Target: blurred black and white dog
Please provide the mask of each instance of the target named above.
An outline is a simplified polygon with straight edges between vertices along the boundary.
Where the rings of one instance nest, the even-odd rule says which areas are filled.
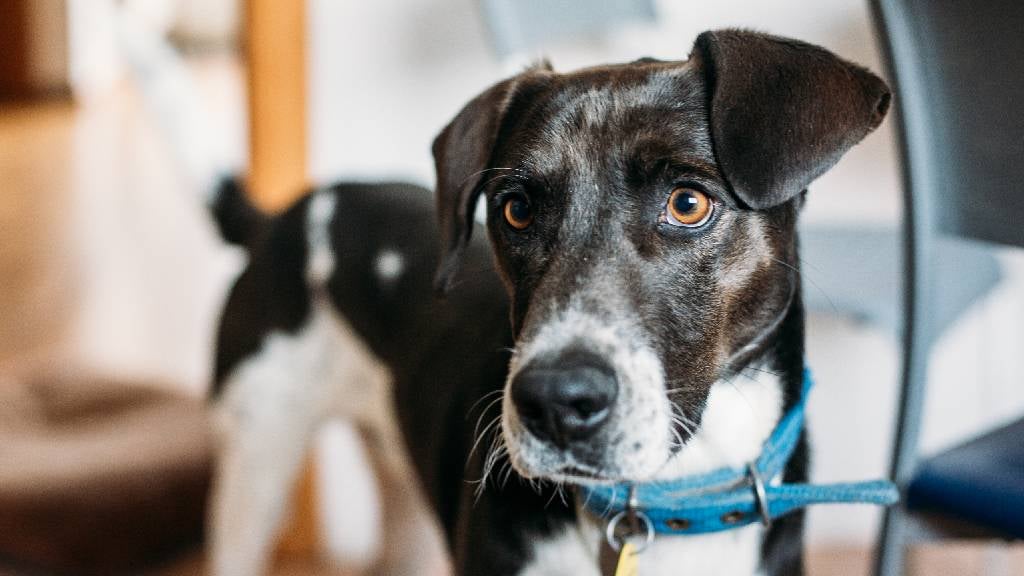
[[[511,343],[505,295],[483,240],[468,250],[468,273],[447,302],[436,299],[431,288],[439,252],[431,199],[426,189],[400,184],[340,184],[316,190],[277,217],[266,218],[250,207],[234,182],[224,181],[214,207],[224,238],[246,245],[250,262],[231,290],[222,318],[217,343],[214,400],[220,419],[221,448],[212,513],[213,560],[217,575],[261,574],[293,482],[315,432],[328,420],[340,419],[359,429],[382,486],[383,530],[360,550],[349,551],[381,574],[437,573],[447,568],[436,512],[449,527],[468,503],[463,497],[466,455],[470,449],[473,404],[503,382]],[[354,480],[333,489],[352,501],[373,496]],[[374,530],[368,519],[350,518],[348,540],[367,541],[359,532]],[[409,453],[420,468],[420,477],[408,463]],[[418,478],[425,479],[426,499]]]

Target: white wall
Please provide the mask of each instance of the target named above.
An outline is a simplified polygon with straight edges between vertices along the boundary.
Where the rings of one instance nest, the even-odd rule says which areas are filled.
[[[429,183],[433,178],[429,146],[434,135],[475,93],[539,56],[548,55],[557,69],[565,70],[592,64],[651,56],[667,59],[685,59],[698,32],[709,28],[739,26],[793,36],[824,45],[849,58],[877,70],[881,69],[863,4],[846,0],[824,0],[810,4],[789,0],[751,3],[735,0],[699,4],[665,1],[659,5],[660,23],[657,27],[633,26],[607,40],[570,40],[537,54],[527,54],[502,63],[492,55],[478,3],[473,0],[382,0],[371,2],[310,1],[311,50],[311,173],[318,179],[389,172]],[[891,122],[887,121],[866,145],[856,149],[815,187],[827,193],[827,198],[810,202],[807,217],[831,221],[868,220],[890,222],[897,219],[896,171],[893,163]],[[859,197],[835,210],[826,208],[828,198]]]
[[[371,2],[311,1],[311,171],[315,178],[402,176],[430,185],[433,179],[429,145],[434,135],[474,94],[536,56],[531,54],[500,63],[491,53],[478,4],[472,0],[378,0]],[[821,480],[855,479],[885,474],[891,434],[899,360],[895,336],[839,316],[812,316],[809,322],[808,356],[819,380],[809,418],[816,445],[816,477]],[[697,33],[714,27],[739,26],[795,37],[825,46],[878,72],[881,68],[865,2],[846,0],[797,0],[690,2],[660,1],[658,26],[634,26],[604,40],[569,40],[545,51],[558,70],[649,55],[669,60],[685,58]],[[945,336],[938,349],[923,441],[925,449],[933,450],[1024,410],[1024,386],[1019,385],[1024,366],[1020,350],[1024,342],[1024,257],[1006,255],[1010,280],[973,309]],[[900,219],[900,203],[892,118],[813,186],[804,218],[819,223],[895,224]],[[812,542],[866,542],[871,536],[876,512],[863,507],[820,508],[811,513]],[[805,270],[805,278],[813,284],[815,270]]]

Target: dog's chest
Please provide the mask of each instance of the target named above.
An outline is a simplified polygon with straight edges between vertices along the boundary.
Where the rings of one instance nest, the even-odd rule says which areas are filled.
[[[736,530],[695,536],[660,536],[638,557],[638,576],[672,576],[689,575],[754,576],[760,574],[763,528],[758,525],[751,525]],[[521,576],[602,576],[595,562],[603,532],[591,523],[586,522],[570,527],[556,537],[535,543],[532,562],[521,572]]]

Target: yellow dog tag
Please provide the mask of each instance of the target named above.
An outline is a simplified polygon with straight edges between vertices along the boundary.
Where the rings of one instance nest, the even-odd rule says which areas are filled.
[[[638,576],[638,565],[636,547],[629,541],[623,543],[618,555],[614,576]]]

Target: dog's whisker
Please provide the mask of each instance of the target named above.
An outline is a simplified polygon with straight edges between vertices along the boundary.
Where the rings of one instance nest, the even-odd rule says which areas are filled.
[[[692,436],[697,427],[695,422],[684,416],[673,416],[673,420],[681,425],[686,432],[688,434]]]
[[[504,454],[505,447],[501,435],[495,435],[492,439],[491,447],[488,452],[488,456],[485,460],[485,464],[483,473],[483,477],[486,478],[492,470],[500,457]]]
[[[815,272],[821,273],[821,269],[808,261],[802,257],[798,257],[798,259],[801,264],[801,266],[805,266]]]
[[[585,491],[585,496],[583,500],[582,505],[583,508],[587,508],[589,502],[592,495],[591,491]]]
[[[492,456],[489,461],[486,475],[489,479],[494,471],[494,467],[505,457],[507,453],[504,448],[504,446],[502,446],[492,452]]]
[[[495,427],[500,421],[501,415],[498,415],[489,423],[479,435],[474,432],[476,438],[467,458],[467,465],[471,460],[482,439],[487,435],[488,431],[495,429]]]
[[[532,489],[538,496],[542,494],[543,490],[543,486],[540,480],[531,480],[530,484]]]
[[[490,412],[492,407],[497,403],[502,401],[502,397],[493,398],[484,408],[481,412],[475,425],[473,435],[476,436],[479,429],[480,424],[484,417]],[[497,417],[501,416],[500,412]]]
[[[498,389],[489,392],[483,395],[471,406],[467,412],[467,420],[476,407],[480,405],[484,401],[489,398],[497,394],[501,394],[504,390]],[[486,412],[486,409],[483,411]]]
[[[480,189],[483,189],[487,187],[492,183],[504,179],[516,179],[520,180],[524,179],[524,176],[520,174],[501,174],[488,180],[479,186]]]
[[[502,469],[499,471],[498,476],[502,478],[500,482],[500,487],[503,489],[506,485],[514,470],[512,466],[511,461],[506,461],[503,465]]]
[[[756,366],[748,366],[739,371],[742,373],[748,370],[762,373],[776,377],[781,377],[783,373],[770,370],[769,369]]]
[[[608,517],[614,508],[616,500],[613,494],[613,497],[609,499],[609,501],[605,509],[600,516],[604,517]]]
[[[462,187],[472,179],[485,173],[493,171],[497,171],[501,170],[508,171],[513,171],[518,170],[517,168],[503,167],[490,167],[474,172],[470,174],[460,182],[459,186]]]
[[[547,509],[559,494],[560,489],[560,485],[556,484],[545,504],[543,508]]]
[[[671,418],[676,421],[684,425],[684,427],[688,433],[693,433],[697,426],[695,422],[682,414],[677,415],[672,415]]]
[[[739,373],[738,372],[737,377],[741,377],[754,384],[762,387],[765,383],[754,376],[748,374],[744,371],[743,371]]]
[[[685,441],[683,439],[681,435],[674,425],[670,429],[670,430],[675,440],[677,447],[681,448],[685,445]],[[673,423],[677,423],[674,420]],[[681,421],[679,424],[682,425]]]
[[[695,434],[694,428],[686,422],[677,418],[678,417],[672,417],[671,420],[672,423],[679,426],[691,436],[694,436]],[[679,437],[678,440],[681,446],[685,445],[685,443],[681,437]],[[671,430],[674,434],[678,435],[678,431],[673,428],[672,426]]]
[[[697,426],[696,422],[689,418],[686,414],[683,408],[677,404],[671,403],[670,408],[671,411],[670,416],[677,417],[689,425],[695,428]]]
[[[499,397],[491,400],[481,412],[474,427],[473,437],[478,438],[484,434],[480,432],[480,425],[483,420],[491,411],[491,408],[503,399]],[[495,415],[484,429],[485,431],[493,425],[496,419],[500,419],[501,415],[499,411],[499,414]]]
[[[695,387],[683,386],[679,386],[681,387],[677,387],[666,389],[665,392],[670,398],[671,395],[696,389]]]
[[[814,279],[815,278],[806,275],[798,268],[784,261],[769,255],[768,258],[774,262],[779,264],[787,268],[796,274],[801,280],[805,280],[813,286],[828,302],[833,311],[838,314],[840,311],[828,294]]]
[[[681,427],[689,436],[694,436],[697,425],[694,421],[687,417],[682,407],[673,404],[672,409],[669,415],[672,424],[671,431],[678,436],[678,431],[674,428],[677,426]],[[680,437],[676,437],[681,448],[686,442]]]
[[[726,381],[736,392],[753,415],[757,415],[757,411],[754,405],[749,399],[740,387],[740,386],[735,383],[735,379],[743,375],[741,371],[734,375],[732,379],[727,379]]]
[[[488,455],[486,459],[480,482],[476,489],[475,499],[478,501],[486,487],[488,477],[496,464],[507,452],[501,436],[500,434],[495,437]]]

